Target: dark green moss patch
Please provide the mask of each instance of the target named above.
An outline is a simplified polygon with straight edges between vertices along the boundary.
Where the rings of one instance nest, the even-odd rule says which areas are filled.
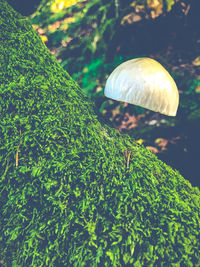
[[[200,224],[199,214],[200,210],[200,191],[195,188],[178,173],[160,161],[142,146],[126,135],[122,136],[117,132],[99,121],[92,104],[83,94],[81,90],[50,54],[27,21],[3,1],[0,5],[0,24],[4,26],[0,28],[0,81],[0,212],[0,258],[2,265],[9,266],[149,266],[200,266],[200,244],[199,240]],[[125,151],[131,152],[128,165]]]

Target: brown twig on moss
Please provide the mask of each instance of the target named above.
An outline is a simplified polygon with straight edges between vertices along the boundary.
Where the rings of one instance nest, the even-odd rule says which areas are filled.
[[[126,162],[126,167],[129,168],[129,163],[130,159],[131,151],[128,152],[126,148],[125,150],[125,154]]]

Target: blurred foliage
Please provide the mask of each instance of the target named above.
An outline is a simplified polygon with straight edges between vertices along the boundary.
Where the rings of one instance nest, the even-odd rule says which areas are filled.
[[[67,70],[70,74],[79,84],[88,96],[93,98],[102,97],[99,106],[101,113],[107,104],[103,102],[103,90],[106,79],[115,67],[124,61],[139,56],[148,56],[146,50],[140,48],[156,45],[156,49],[162,46],[169,37],[168,30],[172,36],[178,34],[170,30],[165,28],[163,22],[160,20],[160,30],[156,29],[154,36],[152,29],[146,28],[142,36],[144,24],[147,20],[149,25],[161,17],[165,19],[167,14],[175,12],[175,17],[179,17],[182,24],[183,17],[186,17],[190,9],[191,1],[177,0],[116,0],[107,1],[103,0],[78,1],[74,0],[69,1],[63,0],[43,0],[40,5],[36,13],[31,16],[31,21],[43,40],[51,51],[58,59],[63,68]],[[181,104],[181,108],[187,108],[191,109],[197,105],[197,99],[199,96],[199,82],[198,78],[193,81],[193,77],[187,77],[171,72],[180,89],[184,91]],[[165,22],[169,29],[173,24],[175,29],[177,23],[172,17],[169,17],[170,24]],[[194,61],[194,66],[198,66],[198,57]],[[163,62],[165,67],[169,64],[167,60]],[[166,36],[159,34],[166,31]],[[138,107],[130,107],[136,111]],[[160,45],[159,44],[161,38],[164,38]],[[178,35],[177,39],[181,39]]]
[[[77,81],[81,86],[85,92],[88,96],[102,96],[103,94],[102,88],[101,86],[104,81],[104,77],[106,72],[107,73],[111,70],[109,69],[113,69],[116,67],[124,61],[124,57],[115,57],[113,62],[111,63],[105,63],[103,57],[101,57],[93,60],[86,65],[85,66],[83,70],[79,72],[72,75],[73,79]]]
[[[175,1],[173,0],[138,0],[132,1],[112,0],[108,2],[103,0],[78,1],[74,0],[69,1],[63,0],[43,0],[36,13],[32,17],[32,23],[38,25],[47,31],[49,43],[47,44],[49,47],[54,46],[63,48],[58,51],[58,56],[66,60],[65,63],[72,69],[72,73],[77,70],[73,63],[73,59],[76,57],[79,61],[79,65],[86,61],[87,62],[95,57],[103,54],[107,55],[107,51],[109,51],[109,47],[112,43],[113,38],[119,27],[125,25],[145,19],[153,19],[160,15],[165,13],[170,10]]]
[[[62,10],[62,9],[70,7],[80,1],[81,0],[55,0],[51,1],[51,11],[54,13],[56,13]]]
[[[172,75],[178,85],[178,89],[179,88],[184,91],[181,91],[181,97],[180,102],[179,109],[181,112],[183,117],[187,116],[190,112],[195,110],[195,109],[199,107],[200,99],[200,89],[199,91],[200,85],[200,80],[198,76],[196,79],[195,79],[191,77],[188,74],[187,76],[182,73],[175,72],[177,73],[172,72]]]

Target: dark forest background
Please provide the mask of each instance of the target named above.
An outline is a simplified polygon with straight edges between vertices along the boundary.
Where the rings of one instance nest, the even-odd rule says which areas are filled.
[[[88,97],[95,101],[97,111],[101,117],[120,131],[131,135],[141,144],[147,147],[161,159],[176,169],[195,186],[200,186],[200,154],[200,61],[200,22],[199,18],[200,0],[109,0],[93,0],[87,1],[65,0],[19,1],[9,0],[8,2],[19,12],[30,19],[31,23],[53,55],[55,55],[61,65],[73,78],[77,82]],[[160,62],[169,72],[177,84],[180,95],[180,103],[177,116],[174,118],[155,113],[136,106],[121,103],[105,98],[103,93],[106,79],[116,66],[129,59],[143,56],[153,58]]]

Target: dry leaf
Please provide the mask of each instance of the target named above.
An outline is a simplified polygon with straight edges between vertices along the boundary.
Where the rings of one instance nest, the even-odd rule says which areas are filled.
[[[200,85],[196,87],[195,91],[196,93],[200,93]]]
[[[200,56],[199,56],[194,60],[193,60],[192,64],[196,66],[200,66]]]
[[[143,139],[139,139],[135,141],[138,142],[136,143],[143,144],[145,140]]]
[[[151,150],[151,152],[153,152],[155,154],[159,152],[159,151],[156,147],[150,146],[146,146],[147,149]]]

